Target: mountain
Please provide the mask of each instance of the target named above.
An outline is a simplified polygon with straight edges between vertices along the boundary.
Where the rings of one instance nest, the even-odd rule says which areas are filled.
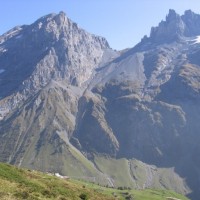
[[[181,16],[171,9],[165,20],[160,22],[158,26],[152,28],[149,37],[145,36],[135,47],[121,51],[116,51],[112,49],[104,38],[90,34],[80,28],[63,13],[47,15],[39,19],[33,24],[16,27],[1,36],[0,37],[0,161],[9,163],[28,168],[59,173],[85,179],[92,176],[98,183],[113,186],[125,186],[139,189],[150,188],[161,188],[170,189],[188,196],[195,200],[199,197],[200,173],[199,145],[200,115],[200,15],[196,14],[189,10]]]

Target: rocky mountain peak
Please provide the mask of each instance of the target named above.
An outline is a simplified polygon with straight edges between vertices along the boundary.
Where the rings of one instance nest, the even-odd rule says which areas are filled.
[[[189,37],[194,36],[200,35],[200,15],[195,13],[190,10],[186,10],[184,14],[184,15],[181,16],[181,18],[185,24],[185,30],[184,32],[185,36]]]
[[[175,10],[171,9],[170,8],[168,15],[166,17],[166,21],[170,22],[169,21],[177,20],[178,19],[179,21],[180,16],[181,15],[177,14]]]
[[[64,27],[69,27],[67,28],[73,27],[69,25],[73,24],[73,22],[67,18],[66,14],[62,11],[60,13],[55,16],[52,20],[53,20],[53,24],[54,22],[59,28]]]
[[[57,14],[57,17],[61,19],[61,20],[65,20],[67,17],[65,12],[61,11]]]
[[[65,13],[61,11],[59,14],[50,14],[43,17],[39,19],[34,23],[31,25],[32,29],[31,30],[31,35],[33,31],[34,32],[37,34],[40,33],[44,34],[44,38],[48,38],[51,40],[58,41],[61,37],[65,36],[71,32],[75,29],[79,29],[78,28],[77,24],[73,22],[67,17]]]
[[[106,39],[89,33],[80,27],[66,16],[65,12],[61,12],[58,14],[50,14],[40,18],[32,24],[13,29],[9,31],[0,37],[0,61],[2,69],[0,68],[3,73],[0,73],[0,99],[6,97],[15,92],[19,93],[20,99],[27,99],[29,95],[36,93],[42,88],[47,85],[52,81],[64,80],[67,84],[86,88],[87,82],[91,77],[96,66],[98,66],[101,61],[105,51],[110,48]],[[8,111],[17,106],[20,101],[14,97],[3,105]],[[6,84],[6,91],[4,85]],[[11,101],[16,103],[10,103]]]
[[[190,10],[186,10],[184,14],[182,16],[176,13],[174,9],[170,9],[168,14],[166,17],[165,21],[161,21],[157,27],[152,27],[151,31],[150,36],[151,41],[155,43],[168,43],[176,41],[180,41],[182,38],[187,37],[192,37],[200,35],[200,15],[195,13]]]
[[[184,16],[188,18],[189,16],[189,18],[193,18],[194,15],[196,15],[193,11],[189,9],[190,10],[186,10],[184,13]]]
[[[161,21],[158,26],[159,27],[152,27],[150,35],[150,39],[154,42],[159,43],[167,42],[168,43],[178,39],[183,35],[185,29],[185,25],[181,18],[181,16],[174,11],[175,10],[170,9],[165,21]]]

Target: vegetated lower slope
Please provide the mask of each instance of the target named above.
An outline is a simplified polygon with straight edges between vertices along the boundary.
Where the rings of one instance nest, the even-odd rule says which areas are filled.
[[[87,182],[82,182],[73,180],[57,178],[57,177],[53,175],[49,175],[35,171],[17,168],[13,166],[6,164],[0,163],[0,194],[1,200],[15,200],[19,199],[34,200],[46,199],[69,200],[76,200],[80,199],[97,200],[127,199],[142,200],[155,200],[174,199],[187,200],[187,198],[175,193],[171,191],[161,190],[128,190],[120,188],[121,190],[103,187]]]

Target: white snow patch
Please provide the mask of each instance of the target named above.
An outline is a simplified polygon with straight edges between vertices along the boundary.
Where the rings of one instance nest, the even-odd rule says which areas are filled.
[[[4,69],[0,69],[0,74],[4,72],[6,71]]]
[[[200,36],[197,36],[195,40],[194,39],[194,44],[200,43]]]
[[[191,42],[192,45],[196,44],[200,44],[200,36],[197,36],[192,39],[187,40],[187,42]]]

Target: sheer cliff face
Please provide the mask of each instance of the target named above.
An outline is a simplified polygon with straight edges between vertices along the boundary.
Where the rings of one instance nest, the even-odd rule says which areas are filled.
[[[96,68],[101,61],[105,50],[110,49],[107,41],[103,38],[88,33],[79,27],[69,19],[66,16],[63,12],[57,14],[51,14],[41,18],[34,23],[28,26],[17,27],[11,30],[0,37],[0,60],[2,73],[0,73],[0,97],[2,100],[1,108],[3,117],[7,113],[14,109],[21,103],[42,89],[53,81],[62,80],[66,82],[66,85],[73,85],[83,88],[87,86],[87,82],[91,77],[95,68]]]
[[[103,55],[105,49],[109,48],[107,41],[103,38],[92,35],[81,29],[61,12],[59,15],[52,14],[41,18],[32,25],[28,26],[17,27],[2,35],[0,39],[1,47],[0,55],[1,69],[5,70],[1,75],[1,87],[2,87],[6,84],[7,90],[1,88],[1,89],[0,96],[4,97],[20,89],[27,89],[27,87],[32,90],[36,90],[43,87],[52,80],[61,79],[65,79],[69,84],[81,86],[90,78],[94,68],[98,65]],[[22,83],[26,87],[21,87]]]
[[[49,170],[75,174],[85,174],[98,176],[109,175],[107,170],[100,169],[95,156],[104,156],[116,159],[135,159],[143,161],[147,175],[146,187],[153,187],[158,183],[159,187],[165,187],[183,193],[190,193],[194,197],[199,195],[199,169],[200,163],[198,157],[200,135],[199,137],[200,87],[200,38],[200,15],[187,11],[181,16],[171,9],[165,20],[152,29],[149,37],[145,37],[133,48],[123,52],[117,52],[111,49],[104,38],[89,34],[67,18],[63,12],[57,15],[51,14],[41,18],[31,25],[14,28],[0,37],[0,156],[0,160],[45,171]],[[133,186],[138,186],[138,179],[130,172],[131,182],[126,184]],[[153,164],[158,170],[150,173],[154,178],[149,179],[149,168]],[[166,169],[169,175],[162,174],[159,169]],[[174,186],[174,179],[179,182]],[[132,170],[130,163],[126,166]]]

